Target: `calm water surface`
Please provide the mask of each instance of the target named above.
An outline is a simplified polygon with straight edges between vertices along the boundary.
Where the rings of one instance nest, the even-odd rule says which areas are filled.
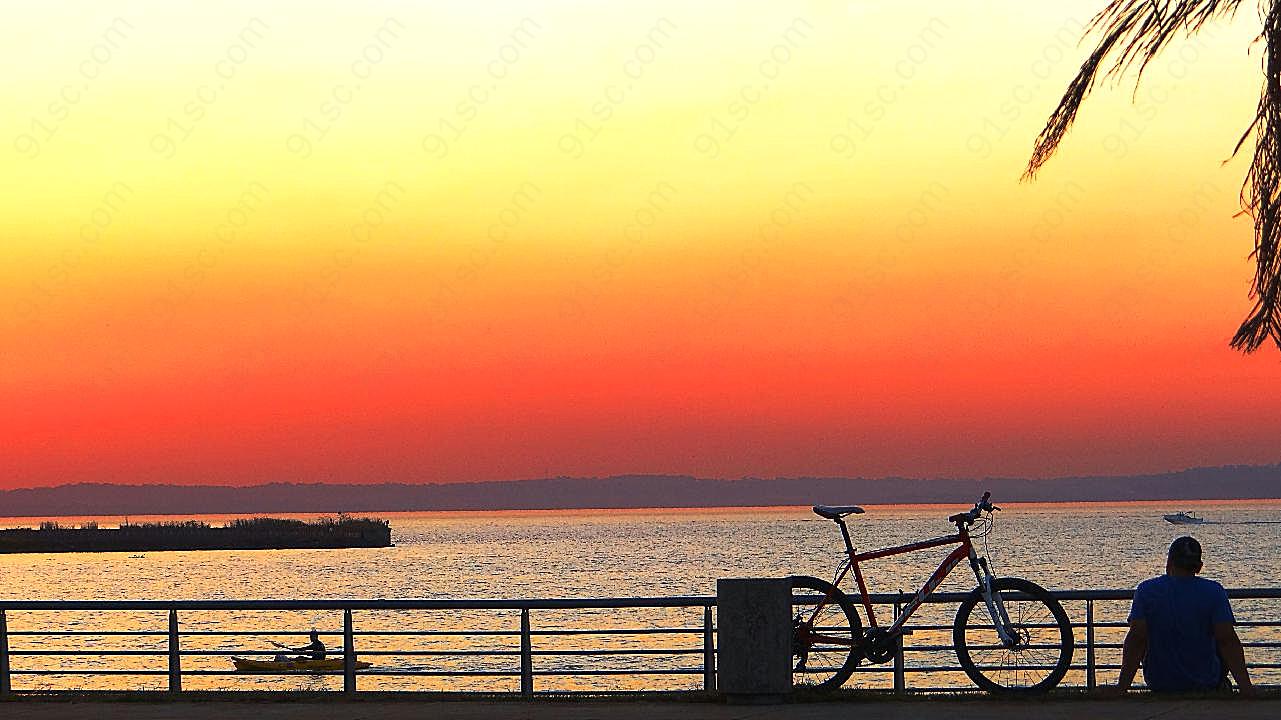
[[[807,574],[830,578],[842,546],[836,526],[801,508],[743,509],[389,513],[395,547],[382,549],[176,552],[7,555],[0,555],[0,599],[480,598],[712,595],[717,577]],[[1163,569],[1163,550],[1178,534],[1195,534],[1206,548],[1206,574],[1233,588],[1281,586],[1281,523],[1281,501],[1249,502],[1082,504],[1010,504],[1001,512],[988,539],[997,574],[1025,577],[1051,589],[1127,588]],[[966,508],[957,506],[872,506],[849,522],[857,546],[868,549],[948,534],[947,515]],[[511,612],[414,611],[357,614],[357,630],[513,630],[519,621]],[[183,631],[273,630],[338,632],[342,625],[338,613],[192,613],[182,616]],[[10,631],[87,630],[165,630],[165,617],[154,613],[13,613],[9,617]],[[679,609],[535,614],[535,628],[700,626],[701,611]],[[873,562],[865,568],[872,591],[916,590],[946,552],[943,548]],[[514,637],[361,637],[362,652],[475,650],[514,651]],[[419,655],[365,655],[380,668],[392,670],[511,670],[517,660],[511,655],[466,658]],[[14,636],[12,649],[163,649],[164,637],[100,636],[80,637]],[[14,657],[14,670],[118,668],[164,670],[165,657],[74,658],[35,655]],[[515,679],[502,677],[367,677],[361,688],[514,689]],[[697,667],[699,656],[663,658],[549,656],[538,661],[550,668]],[[163,676],[57,676],[15,676],[15,687],[161,687]],[[693,687],[702,677],[538,679],[542,688]],[[185,678],[185,687],[333,687],[337,679],[208,676]],[[543,639],[536,649],[629,648],[654,646],[653,637],[564,637]],[[184,649],[218,652],[271,651],[264,638],[209,635],[184,639]],[[1181,529],[1162,521],[1161,514],[1188,508],[1216,524]],[[184,658],[184,669],[223,671],[231,666],[225,654]],[[1238,602],[1238,616],[1281,617],[1279,604]],[[941,589],[968,591],[974,582],[962,566]],[[952,608],[937,607],[918,618],[950,625]],[[1097,607],[1099,615],[1124,619],[1124,603]],[[0,527],[34,526],[39,518],[0,518]],[[883,686],[887,676],[858,673],[855,684]],[[923,684],[968,683],[962,678],[938,676]],[[670,641],[692,649],[701,643],[693,636]],[[281,634],[269,638],[298,645],[300,638]],[[327,635],[330,647],[341,646],[341,637]],[[108,527],[120,518],[93,518]],[[1070,615],[1083,617],[1083,608],[1067,607]],[[200,518],[221,523],[226,515]],[[928,652],[913,661],[928,664]]]

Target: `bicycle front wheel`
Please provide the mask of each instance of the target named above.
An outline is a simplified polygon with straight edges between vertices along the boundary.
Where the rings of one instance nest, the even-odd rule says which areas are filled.
[[[1004,606],[1010,624],[1006,628],[1012,644],[1003,642],[994,625],[980,589],[976,588],[960,605],[954,626],[954,643],[962,668],[980,689],[995,693],[1034,693],[1048,691],[1061,681],[1070,666],[1074,644],[1071,624],[1061,605],[1044,589],[1029,581],[1016,578],[993,579],[993,592]]]
[[[826,691],[838,689],[850,678],[861,658],[862,628],[857,611],[845,593],[826,581],[811,576],[792,576],[793,671],[794,685],[799,689]]]

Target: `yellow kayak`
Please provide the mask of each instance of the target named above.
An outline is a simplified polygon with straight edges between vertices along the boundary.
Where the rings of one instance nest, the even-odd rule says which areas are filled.
[[[237,657],[233,657],[233,662],[237,671],[252,672],[317,672],[340,671],[344,669],[344,659],[338,658],[319,660],[290,660],[286,661],[268,660],[256,660]],[[358,661],[354,663],[356,670],[362,670],[371,667],[371,663]]]

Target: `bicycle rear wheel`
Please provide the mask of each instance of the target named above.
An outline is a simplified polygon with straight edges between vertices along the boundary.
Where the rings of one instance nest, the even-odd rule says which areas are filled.
[[[828,691],[837,689],[851,677],[861,658],[862,627],[856,609],[845,593],[826,581],[811,576],[792,576],[793,658],[793,682],[798,689]],[[817,600],[798,600],[796,596],[811,597],[816,594],[823,599],[824,605],[815,616],[814,610]]]
[[[1005,645],[997,633],[980,590],[976,588],[960,605],[954,626],[954,643],[962,668],[981,689],[994,693],[1034,693],[1048,691],[1061,681],[1070,666],[1074,645],[1071,623],[1061,605],[1044,589],[1029,581],[1016,578],[993,579],[993,592],[999,595],[1010,621],[1008,632],[1015,639],[1012,646]]]

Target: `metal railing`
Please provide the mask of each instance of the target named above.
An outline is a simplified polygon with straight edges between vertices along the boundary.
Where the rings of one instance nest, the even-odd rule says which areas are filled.
[[[342,675],[344,693],[356,693],[358,677],[421,677],[518,678],[520,695],[533,695],[536,677],[653,675],[658,676],[701,676],[701,690],[714,690],[716,679],[714,597],[692,597],[499,600],[371,600],[143,601],[0,601],[0,696],[13,693],[13,677],[40,676],[167,676],[169,692],[182,692],[184,677],[245,675],[237,670],[184,669],[183,659],[201,656],[234,656],[275,655],[279,651],[190,649],[183,640],[212,636],[232,636],[250,638],[307,635],[294,630],[183,630],[181,614],[214,611],[341,611],[343,644],[331,654],[342,658],[343,670],[313,672],[308,675]],[[355,630],[355,614],[385,611],[518,611],[520,625],[512,629]],[[675,608],[698,610],[702,620],[696,627],[605,627],[535,628],[530,616],[541,611],[625,610]],[[167,612],[167,630],[10,630],[11,617],[19,613],[112,612]],[[167,669],[14,669],[15,657],[167,657]],[[447,658],[457,661],[475,658],[514,657],[518,664],[512,668],[416,669],[357,669],[357,657],[404,656]],[[678,657],[697,655],[701,661],[694,667],[596,668],[535,667],[535,658],[631,656],[645,657],[654,655]],[[535,649],[535,639],[573,636],[697,637],[697,644],[639,648]],[[13,640],[52,636],[70,638],[95,637],[165,637],[163,649],[19,649],[11,646]],[[463,649],[361,648],[358,639],[375,637],[519,639],[517,648],[488,650]]]
[[[163,676],[171,693],[182,692],[184,678],[244,675],[236,670],[191,668],[183,661],[201,657],[273,655],[274,651],[192,647],[193,641],[212,638],[254,638],[306,635],[300,632],[274,629],[190,629],[183,618],[204,613],[311,611],[342,613],[342,645],[332,653],[343,660],[342,669],[317,674],[342,677],[342,691],[356,694],[360,678],[457,678],[514,681],[520,696],[546,691],[563,692],[552,679],[636,676],[682,680],[680,690],[716,691],[716,597],[706,596],[679,597],[503,600],[0,601],[0,697],[14,693],[13,679],[46,676]],[[931,596],[890,664],[860,667],[853,684],[902,693],[974,689],[964,678],[950,642],[938,642],[939,635],[950,638],[951,620],[940,613],[964,600],[966,593],[939,593]],[[1054,592],[1072,619],[1077,645],[1066,685],[1091,689],[1113,679],[1119,667],[1120,635],[1132,590],[1077,590]],[[1238,611],[1238,623],[1252,671],[1270,673],[1260,684],[1277,684],[1281,665],[1281,603],[1254,617]],[[119,613],[131,611],[164,614],[168,621],[165,629],[13,629],[14,618],[34,619],[48,613]],[[393,611],[440,611],[503,614],[485,628],[407,629],[401,627],[357,630],[355,620]],[[677,626],[565,625],[565,618],[602,610],[621,612],[627,610],[675,609],[688,613],[692,621]],[[14,667],[15,659],[108,658],[166,658],[167,666],[146,668]],[[90,647],[48,649],[31,641],[65,637],[76,641],[91,637],[163,639],[156,647],[118,649]],[[439,663],[428,667],[374,667],[357,671],[357,658],[420,657]],[[447,639],[466,644],[460,648],[386,647],[372,640]],[[1229,590],[1234,601],[1281,601],[1281,588]],[[874,594],[873,602],[897,612],[913,596],[904,593]],[[646,643],[641,646],[602,647],[607,638]],[[594,643],[567,649],[553,645],[557,638]],[[946,685],[908,683],[919,676],[945,678]],[[482,640],[514,642],[497,650],[477,647]],[[671,683],[657,682],[630,690],[672,690]],[[626,658],[633,664],[623,667],[605,661]]]

